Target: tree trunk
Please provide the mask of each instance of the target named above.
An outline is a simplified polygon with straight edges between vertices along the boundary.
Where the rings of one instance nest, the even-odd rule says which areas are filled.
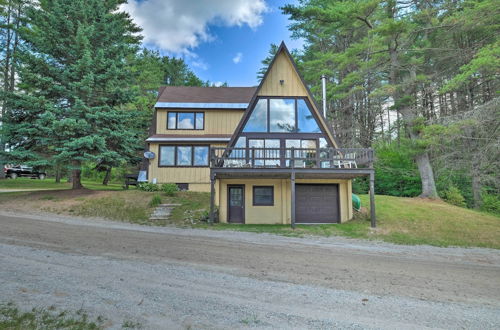
[[[83,187],[81,183],[81,171],[80,164],[76,163],[73,163],[72,176],[72,189],[82,189]]]
[[[60,183],[61,179],[61,170],[59,166],[56,166],[55,177],[55,181],[56,183]]]
[[[110,166],[109,165],[106,169],[106,171],[102,184],[107,186],[109,182],[111,177],[111,173],[112,167]]]
[[[422,153],[416,156],[416,161],[419,171],[421,179],[422,185],[422,194],[418,197],[427,198],[438,198],[438,196],[435,183],[434,176],[431,163],[427,152]]]
[[[472,163],[471,175],[472,179],[472,192],[473,194],[474,208],[479,210],[482,205],[481,186],[480,178],[479,165],[477,160],[473,160]]]

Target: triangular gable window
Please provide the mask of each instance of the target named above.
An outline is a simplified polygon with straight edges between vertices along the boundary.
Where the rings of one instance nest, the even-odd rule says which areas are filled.
[[[321,133],[321,129],[311,111],[308,105],[304,99],[278,98],[263,98],[259,99],[249,117],[243,129],[244,133],[253,132],[288,133]]]
[[[260,99],[256,104],[242,132],[267,132],[267,99]]]
[[[320,133],[321,130],[316,120],[312,114],[307,104],[302,98],[297,101],[297,124],[299,133]]]

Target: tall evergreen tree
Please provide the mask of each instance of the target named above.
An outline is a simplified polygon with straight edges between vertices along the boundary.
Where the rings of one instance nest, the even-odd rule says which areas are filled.
[[[126,0],[40,0],[39,6],[30,8],[27,12],[28,24],[22,35],[25,46],[20,55],[23,64],[19,74],[21,92],[9,95],[6,117],[5,133],[10,150],[7,157],[18,162],[28,162],[34,165],[46,165],[56,163],[70,164],[72,171],[72,181],[74,190],[82,187],[80,179],[81,164],[86,161],[96,161],[119,162],[125,160],[138,148],[137,132],[133,127],[133,112],[121,110],[119,106],[131,100],[131,93],[127,90],[131,75],[127,68],[125,58],[137,52],[140,37],[136,34],[141,30],[133,24],[128,14],[119,11],[119,6]]]
[[[306,80],[311,83],[313,92],[319,90],[318,78],[322,73],[330,77],[329,91],[331,117],[337,132],[341,133],[340,140],[351,144],[354,139],[364,146],[369,145],[374,138],[375,128],[384,129],[384,113],[389,106],[404,122],[404,131],[410,138],[415,148],[415,157],[422,183],[422,197],[436,197],[437,193],[431,159],[422,137],[422,128],[431,120],[437,117],[470,109],[492,99],[498,83],[498,6],[494,0],[438,0],[434,1],[380,0],[305,0],[296,5],[288,5],[283,8],[284,13],[289,14],[293,22],[291,28],[295,36],[304,38],[306,42],[302,64],[306,69]]]

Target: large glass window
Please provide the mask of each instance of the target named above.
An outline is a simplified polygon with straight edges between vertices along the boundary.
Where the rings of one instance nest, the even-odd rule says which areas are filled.
[[[160,146],[160,150],[159,163],[160,166],[171,166],[175,165],[175,146]]]
[[[308,104],[305,99],[270,98],[270,99],[263,98],[258,100],[248,120],[243,129],[244,132],[298,133],[321,133],[321,129]]]
[[[295,113],[295,99],[270,99],[269,109],[270,123],[270,132],[296,132]]]
[[[167,117],[167,129],[177,129],[194,130],[192,129],[200,130],[204,129],[204,112],[168,112]]]
[[[254,186],[253,189],[253,205],[256,206],[273,206],[274,204],[274,187],[272,186]]]
[[[159,166],[209,166],[209,146],[189,146],[183,145],[181,146],[160,146]]]
[[[188,166],[192,165],[192,147],[190,146],[178,146],[177,149],[177,164],[175,165],[182,166]]]
[[[243,132],[267,132],[267,99],[259,99],[256,105],[244,127]]]
[[[298,127],[297,131],[301,133],[320,133],[321,131],[315,119],[306,103],[303,99],[297,99],[297,121]]]
[[[194,120],[195,114],[193,113],[178,113],[178,121],[177,125],[178,129],[194,129],[195,125],[195,121]]]
[[[196,166],[208,166],[209,160],[209,155],[208,157],[209,152],[209,148],[206,146],[198,146],[194,147],[194,156],[193,165]]]

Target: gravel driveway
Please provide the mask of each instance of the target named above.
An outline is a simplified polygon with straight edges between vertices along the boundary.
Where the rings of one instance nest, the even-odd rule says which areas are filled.
[[[120,328],[124,321],[140,322],[145,328],[158,329],[187,328],[325,328],[382,329],[450,328],[455,329],[500,329],[500,254],[498,250],[482,249],[440,248],[425,246],[402,246],[334,237],[328,238],[289,238],[270,235],[235,232],[148,227],[106,221],[41,215],[20,215],[0,211],[0,301],[14,301],[25,308],[54,305],[64,309],[85,309],[93,315],[101,315],[108,319],[108,328]]]

